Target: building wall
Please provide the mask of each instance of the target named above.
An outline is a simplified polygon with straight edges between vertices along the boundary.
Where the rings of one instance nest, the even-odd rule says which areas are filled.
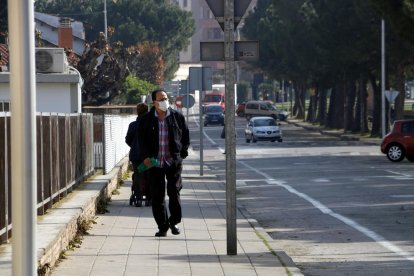
[[[36,81],[36,112],[48,112],[71,113],[81,113],[81,90],[78,83],[79,77],[76,75],[67,75],[67,79],[63,74],[61,75],[62,81],[56,83],[56,74],[44,74]],[[10,102],[10,90],[8,73],[2,73],[0,76],[0,102]]]

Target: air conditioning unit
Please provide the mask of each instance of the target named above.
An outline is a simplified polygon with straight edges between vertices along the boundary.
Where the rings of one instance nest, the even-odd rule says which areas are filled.
[[[63,48],[36,48],[35,51],[36,68],[36,72],[43,73],[63,73],[67,72],[67,64],[66,55]]]

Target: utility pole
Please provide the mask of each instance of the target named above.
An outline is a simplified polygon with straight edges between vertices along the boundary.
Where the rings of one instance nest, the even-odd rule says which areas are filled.
[[[226,199],[227,205],[226,209],[227,231],[227,255],[237,255],[237,223],[236,200],[236,170],[235,127],[235,97],[234,93],[235,75],[234,46],[234,27],[234,0],[224,0],[224,35],[225,67],[225,129],[226,137],[225,141],[226,163]]]
[[[10,38],[10,77],[11,105],[11,158],[12,214],[13,231],[12,246],[12,272],[13,276],[37,275],[36,214],[37,191],[36,186],[37,177],[36,146],[36,80],[35,67],[34,8],[32,1],[17,0],[8,2],[8,22]]]
[[[383,138],[386,134],[386,126],[385,105],[385,23],[383,18],[381,21],[381,129],[382,136]]]
[[[108,44],[107,24],[107,15],[106,0],[104,0],[104,12],[103,10],[104,16],[104,24],[105,38]]]
[[[236,72],[235,67],[235,60],[247,60],[254,61],[258,59],[258,54],[259,46],[257,41],[235,41],[234,32],[241,20],[251,1],[252,0],[206,0],[206,1],[220,26],[224,32],[224,42],[200,42],[200,60],[205,61],[224,60],[225,64],[225,136],[226,168],[226,212],[227,234],[227,255],[237,255],[237,221],[236,188],[236,144],[235,121],[235,76]]]

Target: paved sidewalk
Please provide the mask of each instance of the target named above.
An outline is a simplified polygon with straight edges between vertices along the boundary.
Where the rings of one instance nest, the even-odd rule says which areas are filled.
[[[153,236],[158,229],[152,216],[151,207],[135,207],[129,205],[131,181],[129,178],[119,190],[120,194],[112,196],[112,201],[108,207],[109,213],[96,217],[96,222],[89,231],[89,235],[85,235],[80,247],[66,252],[66,259],[62,260],[53,270],[52,275],[161,275],[302,275],[288,256],[275,248],[275,243],[263,230],[246,212],[239,208],[237,222],[238,254],[234,256],[227,255],[226,227],[226,219],[225,184],[217,179],[209,170],[204,169],[204,176],[199,176],[199,158],[192,153],[184,162],[182,199],[183,213],[183,220],[180,225],[181,235],[173,236],[169,230],[167,237],[159,238]]]

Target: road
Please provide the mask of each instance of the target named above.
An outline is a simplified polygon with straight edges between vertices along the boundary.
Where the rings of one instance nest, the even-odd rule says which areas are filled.
[[[400,163],[391,163],[380,153],[378,145],[365,144],[358,141],[341,141],[335,137],[322,135],[290,124],[282,123],[284,138],[283,143],[259,142],[251,145],[245,142],[243,132],[245,120],[241,118],[236,118],[237,142],[237,205],[247,210],[261,225],[277,243],[279,247],[291,257],[305,275],[414,275],[414,164],[405,160]],[[224,155],[220,153],[224,150],[224,140],[220,138],[221,126],[204,128],[204,161],[224,181],[225,175]],[[191,131],[192,144],[195,150],[199,149],[199,133],[193,124]]]

